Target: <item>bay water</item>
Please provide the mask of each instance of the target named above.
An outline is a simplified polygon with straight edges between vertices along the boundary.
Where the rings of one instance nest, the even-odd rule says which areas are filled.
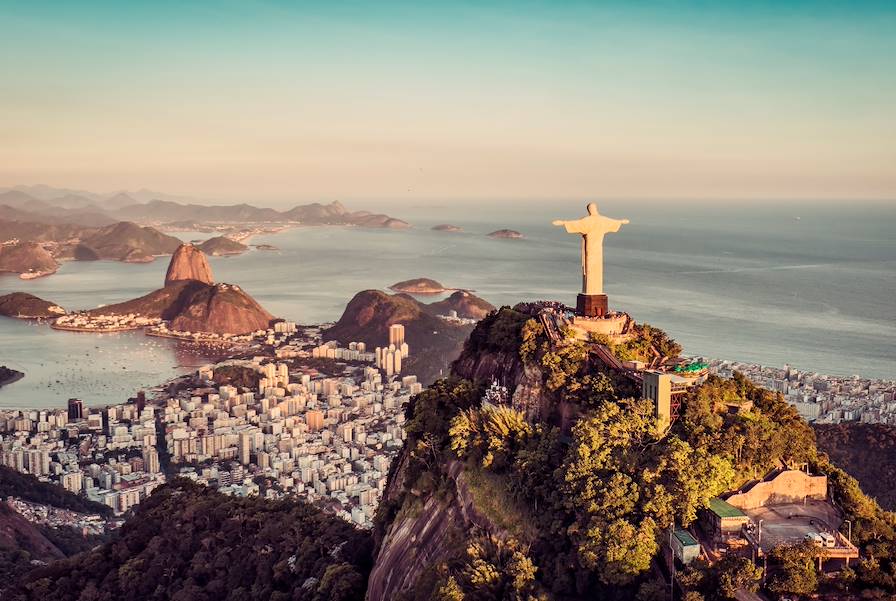
[[[896,207],[891,203],[832,203],[780,202],[706,203],[608,201],[599,203],[602,214],[632,220],[618,233],[605,236],[605,288],[611,308],[625,310],[637,320],[665,328],[691,354],[774,365],[789,364],[804,371],[896,379]],[[584,201],[530,202],[402,202],[345,203],[390,214],[413,223],[406,231],[347,227],[300,227],[251,239],[252,244],[274,244],[276,251],[253,250],[237,256],[209,258],[216,280],[239,285],[275,315],[307,324],[336,321],[355,292],[418,277],[431,277],[448,287],[469,289],[497,306],[544,298],[573,304],[581,283],[579,238],[551,225],[552,219],[573,219],[585,215]],[[119,402],[209,359],[190,345],[130,332],[101,335],[55,331],[43,324],[0,318],[0,364],[25,372],[25,378],[0,389],[0,406],[57,407],[73,396],[95,405]],[[67,262],[53,276],[25,282],[12,275],[0,275],[0,295],[20,289],[75,310],[131,299],[162,286],[168,258],[151,263]],[[505,227],[522,232],[523,239],[494,239],[485,234]],[[464,228],[459,234],[431,231],[432,225],[450,223]],[[182,231],[174,234],[186,241],[209,235]]]

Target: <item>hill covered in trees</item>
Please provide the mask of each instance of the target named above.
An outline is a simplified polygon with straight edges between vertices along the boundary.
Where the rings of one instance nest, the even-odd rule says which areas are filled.
[[[0,466],[0,499],[4,499],[9,496],[17,497],[23,500],[78,512],[83,513],[94,513],[106,516],[112,516],[112,509],[105,505],[91,501],[86,498],[74,494],[55,484],[41,481],[32,475],[20,473],[6,466]]]
[[[104,536],[84,536],[81,532],[66,526],[54,527],[30,522],[4,502],[9,496],[35,503],[85,513],[94,513],[109,517],[112,512],[111,508],[88,500],[51,483],[42,482],[32,475],[19,473],[5,466],[0,466],[0,598],[4,599],[3,590],[9,583],[38,564],[65,558],[91,548],[105,540]]]
[[[541,323],[524,311],[504,307],[478,324],[454,368],[454,374],[415,397],[407,409],[407,443],[393,467],[378,517],[376,559],[368,587],[368,599],[436,599],[462,601],[501,599],[667,599],[653,572],[670,525],[689,526],[711,499],[783,465],[807,464],[814,473],[827,473],[833,501],[853,524],[852,536],[865,558],[843,575],[842,586],[886,596],[896,592],[896,517],[861,492],[856,481],[817,449],[813,430],[780,395],[755,386],[739,374],[730,381],[712,377],[686,395],[679,420],[666,433],[657,430],[652,407],[624,376],[601,362],[592,345],[567,336],[559,342],[549,339]],[[756,590],[759,571],[734,556],[711,566],[698,564],[682,574],[680,585],[690,601],[732,598],[737,589]],[[776,593],[812,593],[821,579],[815,568],[816,547],[805,546],[773,553],[769,589]],[[648,347],[678,353],[678,346],[659,329],[640,327],[625,348],[634,354]],[[506,387],[503,401],[494,402],[493,380]],[[482,403],[488,389],[493,401]]]
[[[425,384],[431,382],[445,373],[450,362],[460,351],[466,338],[472,330],[472,326],[456,324],[440,319],[430,307],[405,294],[389,294],[376,290],[365,290],[356,294],[347,305],[340,319],[323,334],[324,340],[336,340],[345,345],[352,341],[363,341],[371,351],[376,346],[389,346],[389,326],[397,323],[404,324],[405,338],[410,348],[410,356],[406,362],[405,372],[416,374]]]
[[[821,424],[815,425],[819,448],[826,453],[834,463],[856,478],[864,491],[878,501],[881,506],[891,511],[896,510],[896,442],[896,426],[880,424],[847,423],[849,424]]]
[[[770,554],[766,589],[776,595],[809,596],[821,587],[840,596],[847,590],[869,599],[887,599],[896,594],[896,517],[862,492],[856,479],[835,464],[840,450],[890,440],[878,431],[862,436],[833,429],[818,436],[840,442],[817,444],[815,432],[779,394],[760,388],[739,374],[729,380],[712,376],[685,395],[678,420],[667,430],[659,431],[651,403],[642,399],[634,375],[606,361],[607,344],[576,339],[568,331],[552,337],[529,305],[493,311],[475,327],[448,376],[412,398],[406,410],[407,443],[392,465],[372,536],[301,502],[230,498],[184,480],[165,485],[141,504],[112,541],[80,555],[33,569],[4,593],[3,600],[62,599],[331,599],[475,601],[515,600],[574,601],[592,599],[652,601],[667,598],[669,589],[657,577],[670,526],[691,526],[711,499],[786,465],[807,465],[810,472],[827,474],[831,501],[852,526],[852,539],[860,548],[861,558],[831,581],[816,568],[820,548],[808,543],[776,548]],[[747,558],[730,555],[711,564],[696,562],[676,575],[678,590],[686,601],[719,601],[759,587],[761,571]],[[665,332],[642,324],[624,344],[610,347],[614,352],[664,359],[676,356],[681,349]],[[417,305],[400,306],[396,310],[419,311]]]
[[[185,480],[177,480],[159,489],[139,507],[112,541],[85,553],[32,570],[4,593],[4,600],[168,599],[188,601],[258,599],[280,601],[356,600],[363,597],[370,561],[370,536],[348,523],[297,500],[270,501],[259,498],[232,498]]]

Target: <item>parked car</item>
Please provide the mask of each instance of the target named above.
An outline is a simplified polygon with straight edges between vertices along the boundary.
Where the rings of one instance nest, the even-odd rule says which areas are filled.
[[[820,546],[824,546],[824,541],[820,534],[814,532],[810,532],[805,535],[805,540],[810,541]]]

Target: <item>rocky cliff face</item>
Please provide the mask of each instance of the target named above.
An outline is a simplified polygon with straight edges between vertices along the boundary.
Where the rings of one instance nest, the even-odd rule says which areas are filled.
[[[202,282],[206,284],[212,284],[213,280],[211,268],[203,252],[191,244],[182,244],[176,250],[171,258],[165,279],[165,285],[167,286],[176,281],[191,280]]]
[[[464,539],[468,531],[475,528],[492,532],[497,535],[505,534],[477,511],[460,463],[454,461],[448,468],[449,486],[445,496],[428,496],[417,511],[401,511],[379,541],[378,552],[368,583],[367,601],[386,601],[397,598],[404,592],[414,589],[419,581],[439,563],[448,559],[457,541]],[[399,480],[406,467],[401,464],[390,481],[390,490],[386,490],[386,499],[390,494],[394,496],[402,484]]]
[[[520,358],[518,352],[493,351],[489,352],[474,352],[466,349],[452,365],[452,373],[460,377],[487,385],[495,382],[507,388],[510,394],[511,406],[526,413],[528,419],[535,420],[547,419],[550,414],[560,408],[560,404],[544,388],[544,373],[537,366],[523,363]]]

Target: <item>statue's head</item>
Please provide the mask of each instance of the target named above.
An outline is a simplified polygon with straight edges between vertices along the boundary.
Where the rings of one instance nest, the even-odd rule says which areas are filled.
[[[598,212],[598,208],[596,203],[592,202],[587,204],[587,210],[589,214],[590,215],[596,215]]]

